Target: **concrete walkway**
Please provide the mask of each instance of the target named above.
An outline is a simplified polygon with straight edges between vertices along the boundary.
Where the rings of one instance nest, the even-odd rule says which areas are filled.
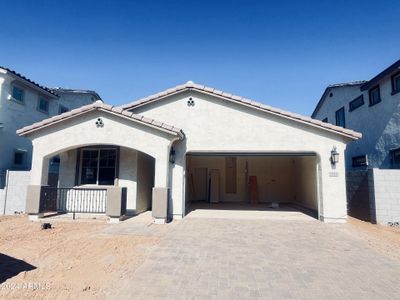
[[[356,239],[338,229],[339,225],[325,224],[320,222],[296,221],[254,220],[186,218],[173,227],[162,239],[159,245],[149,252],[145,261],[130,278],[121,278],[121,285],[108,296],[114,299],[210,299],[246,299],[250,298],[269,299],[395,299],[399,297],[400,262],[387,258],[370,248],[361,240]]]

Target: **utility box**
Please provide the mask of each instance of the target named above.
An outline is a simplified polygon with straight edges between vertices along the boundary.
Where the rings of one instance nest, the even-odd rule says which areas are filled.
[[[168,210],[168,202],[169,190],[168,188],[164,188],[154,187],[152,191],[152,215],[156,224],[165,224],[167,220]]]

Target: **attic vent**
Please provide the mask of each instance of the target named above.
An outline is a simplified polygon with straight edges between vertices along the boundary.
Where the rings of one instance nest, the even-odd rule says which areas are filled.
[[[187,104],[190,108],[190,106],[194,106],[195,104],[194,100],[192,98],[191,96],[187,102]]]
[[[104,125],[103,120],[101,118],[97,118],[96,122],[95,123],[97,128],[102,128]]]

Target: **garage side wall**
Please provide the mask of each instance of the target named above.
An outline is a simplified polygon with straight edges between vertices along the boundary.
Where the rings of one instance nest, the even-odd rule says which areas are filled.
[[[295,163],[295,169],[294,186],[296,191],[296,195],[295,202],[300,205],[313,210],[318,210],[317,180],[317,174],[316,157],[309,156],[311,157],[300,157],[296,158]]]

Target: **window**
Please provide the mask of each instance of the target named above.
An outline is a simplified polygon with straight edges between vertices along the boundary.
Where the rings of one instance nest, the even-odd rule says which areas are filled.
[[[381,102],[380,91],[379,85],[369,90],[369,105],[372,106],[380,102]]]
[[[352,166],[354,167],[358,167],[367,166],[368,164],[367,157],[366,155],[362,155],[360,156],[352,157]]]
[[[42,112],[48,113],[49,111],[49,101],[45,99],[41,98],[39,98],[38,106],[38,110]]]
[[[24,158],[25,152],[16,150],[14,153],[14,165],[18,165],[19,166],[23,165],[24,161]]]
[[[328,123],[328,118],[327,117],[323,119],[322,122]]]
[[[392,95],[393,95],[400,92],[400,72],[399,72],[395,74],[391,77],[392,87]]]
[[[349,110],[350,112],[358,108],[363,105],[364,105],[364,99],[363,95],[362,95],[358,97],[353,100],[349,103]]]
[[[69,109],[64,106],[60,105],[59,108],[59,114],[61,114],[69,111]]]
[[[345,114],[344,107],[340,108],[340,109],[336,111],[335,115],[336,119],[336,125],[338,126],[345,127]]]
[[[80,183],[84,184],[113,185],[116,177],[116,173],[117,149],[83,149],[81,153],[82,158],[81,162]]]
[[[13,100],[19,101],[19,102],[23,103],[24,101],[24,91],[23,89],[19,87],[14,85],[13,87],[12,85],[12,96]]]
[[[395,149],[390,151],[391,158],[391,162],[392,168],[400,169],[400,148]]]

